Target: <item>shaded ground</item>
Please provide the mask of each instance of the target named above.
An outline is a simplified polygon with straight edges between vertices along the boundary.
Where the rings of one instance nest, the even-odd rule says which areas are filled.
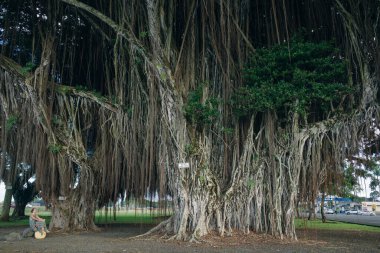
[[[168,252],[325,252],[380,252],[380,233],[360,232],[335,231],[327,230],[298,230],[298,235],[299,239],[297,242],[281,241],[276,240],[269,236],[255,234],[245,235],[235,232],[234,236],[221,238],[216,236],[208,236],[204,238],[204,242],[199,244],[183,242],[169,241],[154,237],[135,239],[127,239],[133,236],[146,232],[152,226],[144,225],[137,225],[125,224],[121,225],[114,225],[102,228],[101,232],[86,232],[66,234],[58,233],[50,233],[45,240],[37,240],[33,238],[26,238],[19,241],[0,241],[0,252],[131,252],[135,253],[140,252],[151,252],[155,253]],[[21,232],[24,228],[0,228],[0,239],[12,232]]]

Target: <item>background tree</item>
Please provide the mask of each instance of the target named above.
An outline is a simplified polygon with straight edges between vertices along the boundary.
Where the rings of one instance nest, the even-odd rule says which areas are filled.
[[[26,205],[34,199],[38,192],[36,191],[34,177],[29,177],[29,171],[31,170],[31,166],[21,163],[23,164],[18,164],[18,171],[15,182],[13,184],[12,191],[12,195],[15,202],[15,206],[11,217],[17,218],[21,218],[25,217],[25,209]]]

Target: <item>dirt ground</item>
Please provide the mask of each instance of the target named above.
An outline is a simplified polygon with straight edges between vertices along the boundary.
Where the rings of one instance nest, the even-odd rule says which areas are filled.
[[[0,241],[0,252],[117,252],[131,252],[135,253],[150,252],[154,253],[169,252],[286,252],[373,252],[380,252],[380,234],[367,232],[348,232],[325,230],[298,230],[299,241],[293,242],[276,240],[269,236],[252,233],[248,235],[244,235],[237,232],[231,237],[208,236],[204,238],[202,243],[195,243],[171,241],[161,239],[157,236],[147,238],[131,239],[131,237],[141,234],[149,230],[152,226],[123,224],[102,227],[100,232],[77,232],[69,234],[57,233],[51,233],[43,240],[37,240],[31,237],[20,240],[12,241]],[[23,228],[0,228],[0,239],[12,232],[21,232]]]

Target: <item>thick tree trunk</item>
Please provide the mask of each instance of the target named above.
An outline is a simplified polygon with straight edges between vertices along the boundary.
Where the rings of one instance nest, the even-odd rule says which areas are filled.
[[[186,169],[178,169],[178,181],[173,183],[174,188],[176,188],[173,200],[174,212],[173,217],[170,218],[173,220],[173,231],[175,239],[184,240],[196,240],[207,234],[212,230],[217,230],[220,234],[224,229],[224,223],[222,218],[224,214],[223,209],[223,203],[220,197],[220,188],[209,168],[201,165],[197,166],[197,161],[191,161],[191,167]]]
[[[11,203],[12,197],[12,190],[13,189],[9,188],[8,189],[9,185],[6,190],[5,193],[3,204],[2,212],[1,221],[9,221],[9,217]]]
[[[322,192],[321,204],[320,208],[322,220],[323,223],[327,222],[326,221],[326,216],[324,210],[325,194],[325,192]]]
[[[315,213],[314,208],[314,204],[313,202],[309,200],[307,203],[308,207],[308,220],[311,220],[313,214]]]
[[[49,228],[53,230],[61,230],[65,231],[80,230],[98,230],[94,222],[95,216],[97,196],[95,190],[97,186],[94,179],[94,175],[92,169],[82,164],[80,181],[76,189],[66,189],[65,191],[61,191],[63,195],[51,200],[52,208],[52,217]]]
[[[15,209],[13,210],[12,217],[16,218],[21,217],[19,218],[25,217],[25,209],[27,202],[16,202],[15,200]]]
[[[95,214],[95,199],[87,199],[85,200],[81,198],[75,199],[74,198],[70,200],[62,200],[52,203],[52,217],[49,226],[50,229],[55,230],[69,231],[76,230],[96,230],[97,228],[94,222]]]

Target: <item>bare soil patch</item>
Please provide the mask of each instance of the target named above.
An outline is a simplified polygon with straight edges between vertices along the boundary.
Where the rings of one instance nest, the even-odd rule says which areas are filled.
[[[159,253],[164,252],[325,252],[380,252],[380,233],[349,231],[313,230],[298,230],[299,241],[294,241],[284,240],[280,241],[270,236],[252,233],[247,235],[237,232],[233,233],[233,236],[221,238],[215,235],[210,235],[203,238],[201,243],[194,243],[173,241],[169,241],[158,236],[154,236],[142,238],[131,238],[149,230],[151,225],[140,225],[122,224],[102,227],[100,232],[49,233],[45,240],[37,240],[31,237],[20,240],[12,241],[0,241],[0,252],[132,252],[136,253],[147,252]],[[21,232],[25,227],[18,228],[0,228],[0,239],[11,232]]]

